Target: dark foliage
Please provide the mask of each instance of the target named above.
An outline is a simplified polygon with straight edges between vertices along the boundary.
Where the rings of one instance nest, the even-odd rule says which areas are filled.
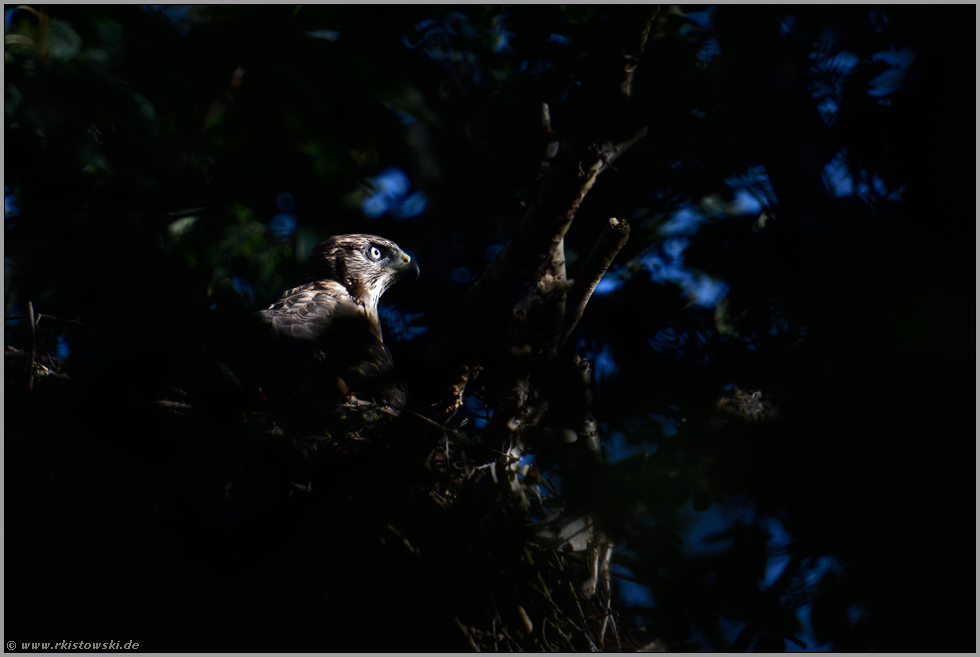
[[[964,7],[661,7],[625,99],[614,76],[642,14],[603,7],[271,6],[269,7],[60,6],[5,11],[5,419],[6,641],[135,641],[148,650],[406,651],[639,648],[777,651],[819,646],[848,651],[975,651],[974,286],[975,124],[974,11]],[[411,410],[395,418],[375,408],[351,409],[354,424],[297,429],[287,406],[269,406],[248,327],[251,311],[303,275],[309,250],[331,234],[383,234],[420,262],[420,282],[394,288],[384,298],[385,341],[409,387]],[[560,166],[604,158],[644,127],[648,132],[597,177],[562,244],[570,278],[577,276],[610,216],[628,220],[631,233],[564,348],[554,342],[552,296],[542,295],[517,322],[512,309],[531,298],[525,271],[481,278]],[[557,507],[563,521],[588,518],[589,545],[545,541],[538,530]],[[526,446],[518,470],[505,474],[508,439]],[[611,590],[589,567],[611,548]],[[589,417],[602,449],[588,448]],[[550,128],[543,128],[541,102],[550,104]]]

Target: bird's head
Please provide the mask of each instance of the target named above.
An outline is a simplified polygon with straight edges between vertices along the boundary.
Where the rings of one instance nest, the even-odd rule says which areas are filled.
[[[336,235],[314,247],[310,257],[310,270],[303,283],[319,280],[332,280],[342,284],[348,290],[349,294],[369,307],[375,307],[382,294],[393,284],[404,279],[416,280],[419,275],[419,268],[416,262],[395,243],[378,236],[365,234]]]

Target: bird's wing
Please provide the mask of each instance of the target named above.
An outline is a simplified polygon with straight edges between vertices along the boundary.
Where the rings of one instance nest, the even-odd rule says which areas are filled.
[[[358,305],[350,299],[344,288],[338,283],[331,281],[317,281],[282,291],[266,307],[258,312],[259,317],[281,335],[294,338],[312,340],[318,338],[340,319],[360,315]]]

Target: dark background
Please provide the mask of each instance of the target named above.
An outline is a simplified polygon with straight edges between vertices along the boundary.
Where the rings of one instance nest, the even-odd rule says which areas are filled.
[[[56,7],[41,14],[7,8],[5,15],[5,316],[44,313],[33,341],[42,361],[71,378],[37,377],[29,394],[25,367],[8,353],[5,386],[5,641],[133,641],[154,650],[466,650],[450,621],[456,602],[429,585],[462,555],[446,553],[443,567],[412,570],[386,553],[337,549],[374,525],[332,509],[329,496],[292,495],[279,444],[240,422],[239,401],[212,385],[215,359],[235,356],[234,333],[249,311],[301,276],[311,246],[333,234],[368,231],[392,239],[421,263],[421,280],[385,295],[386,340],[411,383],[426,384],[423,356],[453,319],[456,301],[508,238],[534,190],[544,150],[539,103],[549,102],[556,132],[588,130],[591,118],[566,111],[591,80],[583,72],[606,48],[618,13],[605,7],[278,6],[274,7]],[[565,242],[572,276],[610,215],[630,220],[632,236],[589,305],[575,339],[596,373],[595,410],[606,455],[602,494],[588,490],[617,541],[615,593],[619,620],[679,649],[799,649],[790,634],[814,650],[975,651],[975,286],[975,7],[665,7],[659,14],[635,80],[632,107],[651,132],[597,180]],[[713,400],[733,388],[762,391],[780,411],[776,422],[720,421]],[[153,403],[189,393],[199,405],[190,417],[165,413]],[[31,351],[30,323],[7,320],[6,345]]]

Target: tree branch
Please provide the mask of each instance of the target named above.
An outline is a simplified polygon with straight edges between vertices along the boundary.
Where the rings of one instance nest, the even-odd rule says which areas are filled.
[[[32,302],[28,300],[28,314],[31,325],[31,350],[29,366],[27,387],[29,392],[33,392],[34,373],[36,357],[36,320]]]
[[[578,323],[593,292],[604,274],[628,239],[629,227],[627,221],[610,218],[605,228],[587,258],[567,295],[566,302],[566,312],[563,322],[561,335],[557,344],[558,348],[563,344]]]
[[[653,22],[659,12],[660,6],[656,5],[646,8],[646,14],[640,21],[641,26],[638,32],[634,33],[636,40],[632,43],[628,43],[624,49],[624,55],[627,61],[623,71],[623,79],[620,85],[620,90],[626,98],[631,96],[634,75],[639,63],[639,59],[647,41]]]

